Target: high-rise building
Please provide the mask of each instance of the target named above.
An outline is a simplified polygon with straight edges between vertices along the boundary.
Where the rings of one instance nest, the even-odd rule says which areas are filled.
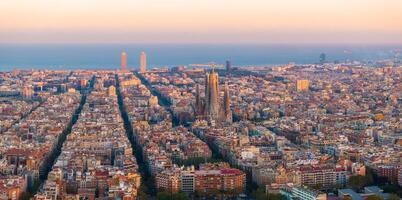
[[[205,83],[206,81],[205,90],[205,99],[206,105],[205,110],[206,114],[210,119],[215,120],[219,120],[219,113],[220,109],[219,102],[219,85],[218,74],[214,72],[214,65],[212,65],[212,68],[211,73],[207,73],[205,77]]]
[[[321,53],[320,56],[320,63],[322,64],[326,62],[326,54],[325,53]]]
[[[126,52],[122,52],[121,55],[121,70],[126,71],[127,69],[127,56]]]
[[[140,72],[146,72],[147,62],[146,54],[145,52],[141,52],[140,57]]]
[[[226,69],[227,71],[231,71],[232,68],[231,61],[227,60],[226,63]]]
[[[305,91],[309,89],[309,80],[297,80],[297,91]]]

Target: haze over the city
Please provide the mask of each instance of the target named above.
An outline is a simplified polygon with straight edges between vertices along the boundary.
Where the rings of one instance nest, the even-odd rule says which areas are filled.
[[[296,1],[292,0],[273,1],[259,0],[221,0],[217,1],[211,0],[196,1],[180,0],[152,0],[148,1],[118,0],[114,1],[104,0],[1,0],[0,5],[0,43],[158,43],[393,43],[402,43],[402,0],[329,0],[325,1],[315,0]]]

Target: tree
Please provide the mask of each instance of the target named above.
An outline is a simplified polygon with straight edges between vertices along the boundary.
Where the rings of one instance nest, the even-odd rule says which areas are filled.
[[[158,192],[157,195],[157,199],[160,200],[187,200],[189,199],[185,194],[180,192],[178,193],[172,193],[174,194],[164,191],[162,192]]]
[[[363,185],[362,182],[362,177],[364,176],[351,176],[348,181],[347,185],[351,188],[355,190],[359,190],[361,189]]]
[[[253,192],[253,194],[257,200],[286,200],[286,198],[282,195],[281,194],[267,193],[261,188],[259,188]]]
[[[266,194],[264,189],[262,188],[258,188],[257,190],[253,191],[253,197],[254,195],[256,199],[259,200],[263,200],[267,199],[267,194]]]
[[[160,200],[171,200],[172,198],[171,199],[171,194],[168,192],[158,192],[157,195],[157,199]]]
[[[399,196],[395,194],[391,194],[388,198],[387,200],[400,200]]]
[[[382,200],[384,199],[379,196],[375,195],[371,195],[369,196],[368,196],[366,200]]]
[[[23,200],[29,200],[30,199],[32,195],[30,193],[26,192],[22,192],[20,196],[20,199]]]
[[[138,199],[140,200],[144,200],[149,199],[149,197],[145,192],[140,190],[138,193]]]
[[[178,192],[180,193],[176,193],[172,195],[172,199],[177,200],[188,200],[189,199],[184,193]]]
[[[402,187],[401,187],[397,185],[385,185],[381,187],[384,191],[384,193],[392,193],[397,195],[402,196]]]
[[[95,197],[98,198],[99,196],[99,187],[96,187],[95,190]]]
[[[367,185],[372,185],[374,182],[374,176],[372,170],[368,170],[368,171],[364,177],[365,177],[365,181]]]
[[[348,186],[353,189],[358,191],[362,189],[362,188],[371,184],[372,184],[372,177],[370,176],[363,176],[357,175],[359,176],[351,176],[348,181]]]
[[[322,185],[318,183],[313,186],[311,187],[316,190],[320,190],[322,187]]]
[[[286,200],[286,197],[282,196],[284,195],[278,194],[270,194],[269,192],[268,196],[268,200]]]

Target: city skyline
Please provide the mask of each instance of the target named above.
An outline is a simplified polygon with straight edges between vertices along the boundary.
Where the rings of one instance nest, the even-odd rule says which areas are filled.
[[[0,73],[0,134],[0,170],[3,174],[0,180],[0,199],[31,199],[35,200],[101,198],[133,200],[142,199],[200,199],[212,197],[266,199],[285,200],[345,200],[352,196],[358,199],[380,197],[387,200],[397,200],[402,193],[402,169],[400,164],[401,142],[399,115],[401,109],[399,89],[402,66],[399,61],[377,61],[374,67],[354,62],[332,63],[322,57],[321,63],[301,65],[293,64],[271,67],[213,69],[215,65],[209,64],[212,69],[179,67],[128,71],[116,69],[112,70],[16,70]]]
[[[0,199],[19,200],[207,200],[401,200],[402,194],[402,87],[402,0],[284,0],[278,1],[256,0],[147,0],[0,0]]]
[[[48,0],[30,1],[26,0],[20,1],[4,0],[0,4],[0,23],[3,28],[0,32],[0,43],[7,43],[141,43],[145,42],[164,43],[398,43],[402,43],[402,16],[401,12],[402,2],[397,0],[381,1],[372,0],[368,1],[361,0],[347,1],[319,1],[315,0],[270,2],[257,0],[247,1],[231,1],[225,0],[217,2],[210,0],[199,2],[178,0],[168,1],[157,0],[145,2],[122,0],[112,2],[107,0],[69,1],[64,0],[55,2]]]

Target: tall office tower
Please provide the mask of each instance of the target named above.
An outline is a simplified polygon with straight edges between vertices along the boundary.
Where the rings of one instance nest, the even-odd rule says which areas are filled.
[[[232,113],[230,107],[230,101],[229,88],[227,82],[225,82],[224,93],[224,103],[223,108],[224,118],[223,120],[227,122],[232,122]]]
[[[297,80],[297,91],[305,91],[309,89],[309,80]]]
[[[147,62],[147,60],[145,52],[141,52],[140,57],[140,72],[146,72]]]
[[[208,72],[206,75],[206,86],[205,95],[206,101],[205,99],[206,104],[205,111],[208,117],[209,117],[214,120],[219,120],[219,110],[220,112],[219,105],[219,87],[218,74],[214,72],[214,65],[212,65],[212,69],[210,75]]]
[[[121,70],[126,71],[127,69],[127,56],[126,52],[122,52],[121,55]]]
[[[231,65],[231,61],[227,60],[226,63],[226,69],[227,71],[231,71],[232,67]]]
[[[321,53],[320,56],[320,63],[322,64],[326,62],[326,54],[325,53]]]

